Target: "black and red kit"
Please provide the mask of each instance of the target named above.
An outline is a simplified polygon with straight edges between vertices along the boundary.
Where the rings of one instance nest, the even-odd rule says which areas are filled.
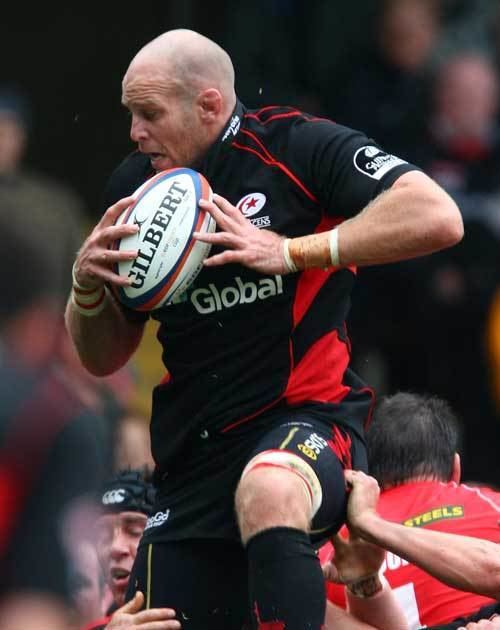
[[[243,266],[233,264],[203,269],[186,293],[174,303],[149,314],[160,323],[158,334],[168,375],[154,390],[151,428],[153,453],[160,482],[159,506],[169,511],[169,527],[159,527],[165,537],[226,535],[205,513],[218,502],[214,494],[223,484],[222,477],[233,465],[235,481],[241,472],[241,466],[270,429],[295,422],[322,436],[344,465],[364,467],[363,431],[372,405],[372,391],[349,369],[350,351],[345,322],[356,272],[354,268],[313,269],[288,275],[264,275]],[[393,184],[403,174],[418,168],[387,152],[362,133],[291,108],[270,106],[260,110],[247,110],[239,101],[227,125],[201,163],[189,165],[204,174],[214,191],[235,205],[258,229],[268,229],[291,238],[327,230],[360,212],[370,201]],[[134,152],[116,169],[109,182],[106,195],[106,207],[134,191],[152,173],[148,156]],[[198,486],[189,501],[194,506],[204,493],[211,498],[194,516],[179,519],[181,499],[188,487]],[[221,478],[209,488],[202,485],[220,472]],[[140,319],[144,314],[127,310],[130,318]],[[313,465],[299,445],[297,453]]]

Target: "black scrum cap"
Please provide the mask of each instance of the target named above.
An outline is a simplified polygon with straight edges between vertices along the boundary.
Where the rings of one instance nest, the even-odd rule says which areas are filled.
[[[105,483],[100,499],[100,503],[103,510],[110,512],[135,511],[148,515],[152,515],[155,496],[155,490],[152,484],[141,470],[128,470],[119,472]]]

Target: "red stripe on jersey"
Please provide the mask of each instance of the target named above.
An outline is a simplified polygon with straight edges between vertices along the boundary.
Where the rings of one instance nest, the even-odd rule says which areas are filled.
[[[286,630],[284,622],[278,620],[265,622],[261,621],[260,613],[259,611],[257,602],[254,602],[254,612],[256,619],[258,623],[258,630]]]
[[[302,271],[297,282],[296,293],[293,306],[293,326],[296,327],[306,313],[322,287],[334,272],[334,268],[326,270],[316,268]]]
[[[294,366],[288,381],[284,396],[289,404],[297,404],[308,400],[322,402],[339,403],[351,389],[342,383],[342,378],[349,363],[349,354],[345,343],[339,340],[338,331],[334,330],[326,334],[310,347],[298,365]]]
[[[283,393],[278,398],[264,406],[259,409],[251,414],[239,419],[231,424],[225,427],[221,430],[221,434],[227,432],[239,425],[246,422],[251,420],[261,414],[270,409],[283,399]],[[292,345],[290,341],[289,346],[289,352],[291,369],[293,370],[293,356]]]
[[[342,431],[335,425],[332,428],[332,439],[328,440],[327,443],[329,447],[343,465],[344,469],[352,469],[352,457],[351,452],[352,440],[350,436]]]
[[[266,157],[271,160],[275,161],[274,157],[268,150],[262,142],[256,135],[249,131],[244,129],[241,129],[241,133],[251,138],[259,148],[261,148]]]
[[[231,146],[254,154],[265,163],[270,166],[273,166],[278,168],[300,188],[308,198],[316,203],[318,203],[317,199],[305,186],[285,165],[274,158],[269,158],[264,155],[262,155],[256,150],[250,147],[233,142]]]
[[[277,399],[259,409],[251,414],[240,419],[225,427],[221,431],[221,433],[225,433],[231,430],[237,426],[251,420],[256,417],[275,406],[282,398],[280,395]]]
[[[303,113],[296,109],[291,110],[291,108],[278,105],[271,105],[264,107],[251,114],[247,113],[242,117],[247,118],[253,118],[259,121],[259,122],[263,122],[261,118],[261,114],[263,114],[272,110],[276,110],[283,111],[283,109],[288,111],[292,111],[297,114],[303,115]]]
[[[283,113],[270,116],[270,117],[263,121],[257,115],[249,114],[245,115],[245,118],[252,118],[258,120],[263,126],[277,119],[287,118],[300,116],[304,115],[299,111],[293,111],[291,112]]]
[[[293,326],[297,326],[307,311],[317,294],[336,268],[332,268],[325,270],[316,268],[301,272],[297,285],[295,298],[293,308]],[[326,217],[325,215],[315,230],[315,233],[324,232],[331,229],[343,221],[344,217]],[[348,267],[352,272],[356,272],[356,267]]]

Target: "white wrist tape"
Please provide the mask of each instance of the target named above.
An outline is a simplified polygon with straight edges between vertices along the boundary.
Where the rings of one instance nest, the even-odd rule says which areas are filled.
[[[335,228],[330,231],[329,242],[331,262],[333,266],[340,266],[339,252],[338,241],[338,228]]]
[[[86,291],[79,289],[74,285],[71,295],[71,299],[73,307],[77,312],[87,317],[93,317],[99,314],[103,310],[106,305],[108,295],[106,286],[100,287],[94,290]]]
[[[291,257],[289,251],[289,245],[290,239],[286,237],[283,242],[283,253],[285,265],[288,272],[293,273],[298,271],[298,269]]]

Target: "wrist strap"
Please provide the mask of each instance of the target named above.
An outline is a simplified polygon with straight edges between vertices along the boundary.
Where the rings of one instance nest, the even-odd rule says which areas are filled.
[[[338,227],[326,232],[317,233],[292,239],[286,238],[283,243],[283,253],[286,270],[289,272],[293,272],[305,270],[312,268],[318,268],[327,269],[332,266],[339,267],[340,265],[338,241]]]
[[[378,573],[374,573],[353,582],[345,584],[347,589],[352,595],[361,598],[368,598],[373,596],[382,591],[384,587],[384,583],[381,579]]]
[[[332,265],[337,267],[340,266],[339,252],[338,241],[338,228],[335,228],[330,231],[329,239],[330,255]]]
[[[293,273],[298,271],[298,269],[290,254],[289,249],[290,238],[285,238],[283,242],[283,250],[284,260],[286,268],[289,273]]]
[[[97,316],[105,308],[108,295],[108,290],[106,286],[102,286],[92,291],[82,291],[74,286],[71,295],[71,301],[74,309],[83,316],[90,317]]]

